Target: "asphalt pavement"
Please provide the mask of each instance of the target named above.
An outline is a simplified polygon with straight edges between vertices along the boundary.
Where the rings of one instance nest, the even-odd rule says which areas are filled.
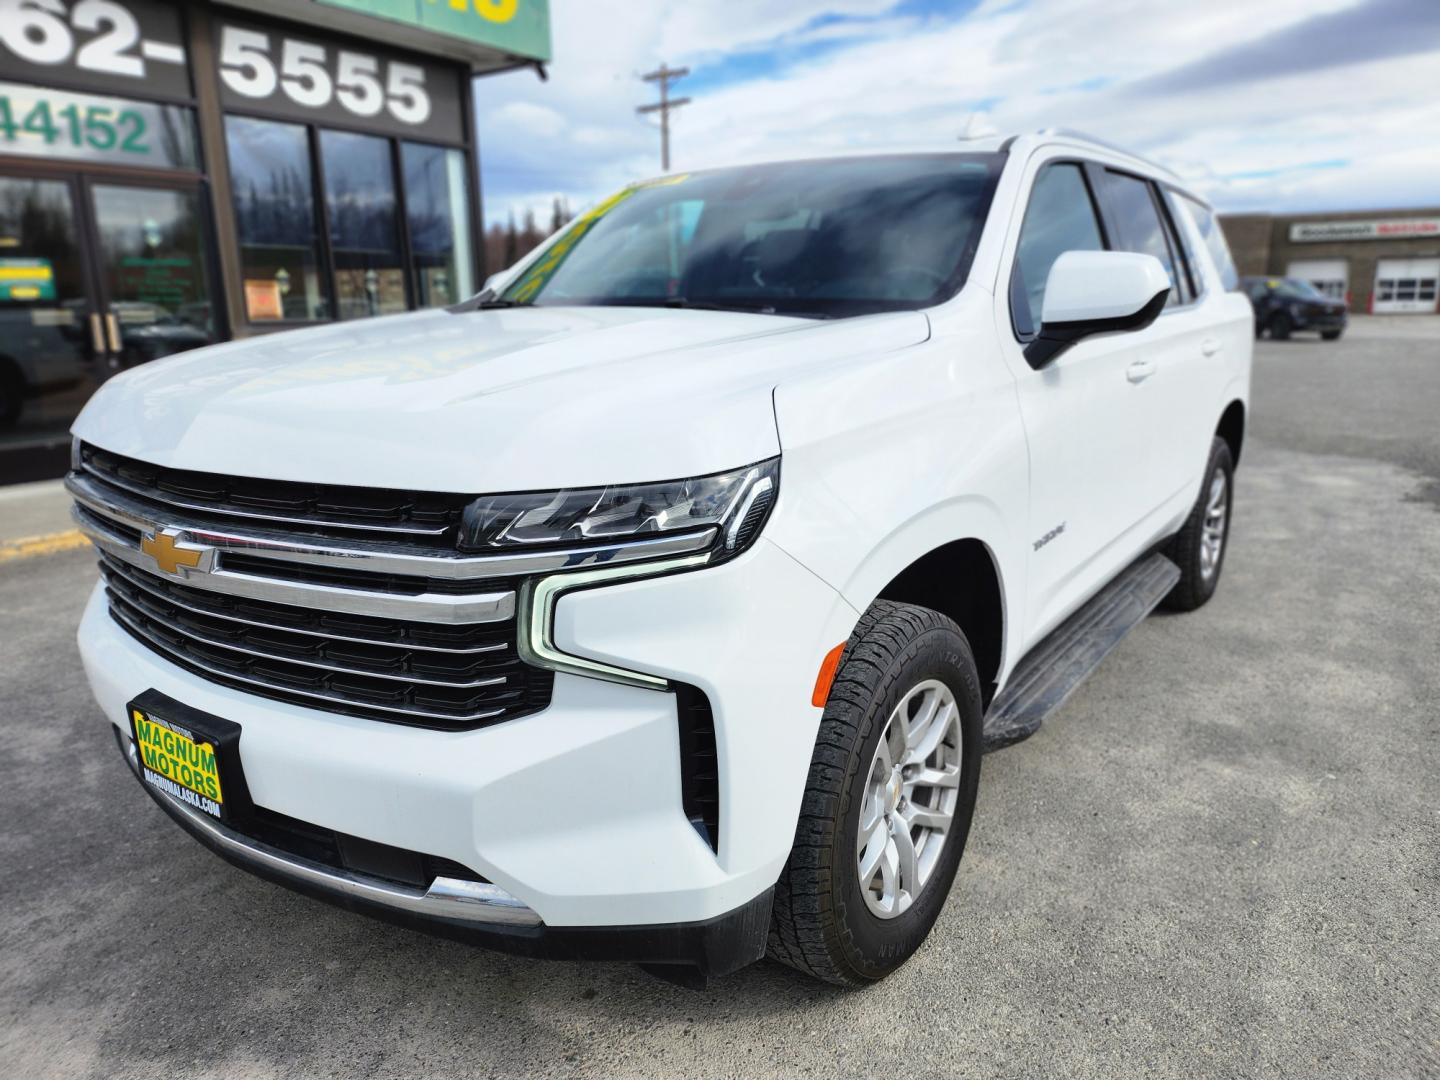
[[[0,498],[0,736],[0,1076],[722,1076],[778,1074],[1033,1076],[1440,1076],[1440,318],[1358,319],[1338,344],[1303,338],[1258,345],[1252,431],[1241,463],[1232,545],[1217,598],[1199,613],[1148,619],[1033,739],[985,759],[975,826],[954,892],[928,945],[892,979],[860,992],[835,991],[765,962],[697,993],[660,982],[629,966],[541,962],[505,957],[382,925],[287,892],[226,866],[174,828],[131,779],[83,682],[72,634],[96,571],[86,550],[12,542],[64,519],[55,485]]]

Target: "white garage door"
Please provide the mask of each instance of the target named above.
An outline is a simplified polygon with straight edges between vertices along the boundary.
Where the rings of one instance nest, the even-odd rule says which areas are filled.
[[[1344,259],[1332,260],[1297,260],[1289,263],[1286,276],[1307,281],[1327,297],[1343,301],[1347,299],[1348,281],[1348,262]]]
[[[1437,288],[1440,284],[1440,258],[1423,259],[1383,259],[1378,261],[1372,309],[1375,313],[1428,313],[1437,311]]]

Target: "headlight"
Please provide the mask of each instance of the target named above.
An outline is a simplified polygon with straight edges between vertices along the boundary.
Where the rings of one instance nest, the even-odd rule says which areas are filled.
[[[465,508],[458,546],[468,553],[614,544],[705,530],[711,531],[712,563],[739,553],[757,537],[778,495],[779,457],[731,471],[685,480],[478,497]]]

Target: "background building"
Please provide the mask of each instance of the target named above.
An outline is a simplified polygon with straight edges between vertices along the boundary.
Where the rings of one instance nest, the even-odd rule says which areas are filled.
[[[1440,208],[1415,210],[1323,213],[1298,215],[1222,215],[1220,220],[1241,274],[1287,276],[1308,280],[1329,296],[1346,300],[1352,311],[1381,314],[1434,313],[1440,310],[1436,287],[1440,282]]]
[[[549,59],[549,0],[295,0],[171,3],[154,0],[48,0],[0,7],[0,482],[60,475],[68,458],[68,426],[95,387],[117,369],[205,344],[275,330],[450,303],[476,290],[485,270],[470,78]]]

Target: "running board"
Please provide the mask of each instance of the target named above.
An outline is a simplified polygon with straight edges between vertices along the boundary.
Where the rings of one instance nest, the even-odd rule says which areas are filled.
[[[1180,578],[1179,567],[1158,552],[1133,564],[1044,639],[1021,660],[986,714],[983,730],[983,748],[986,753],[1020,741],[1034,734],[1046,716],[1060,707],[1102,660],[1155,608]]]

